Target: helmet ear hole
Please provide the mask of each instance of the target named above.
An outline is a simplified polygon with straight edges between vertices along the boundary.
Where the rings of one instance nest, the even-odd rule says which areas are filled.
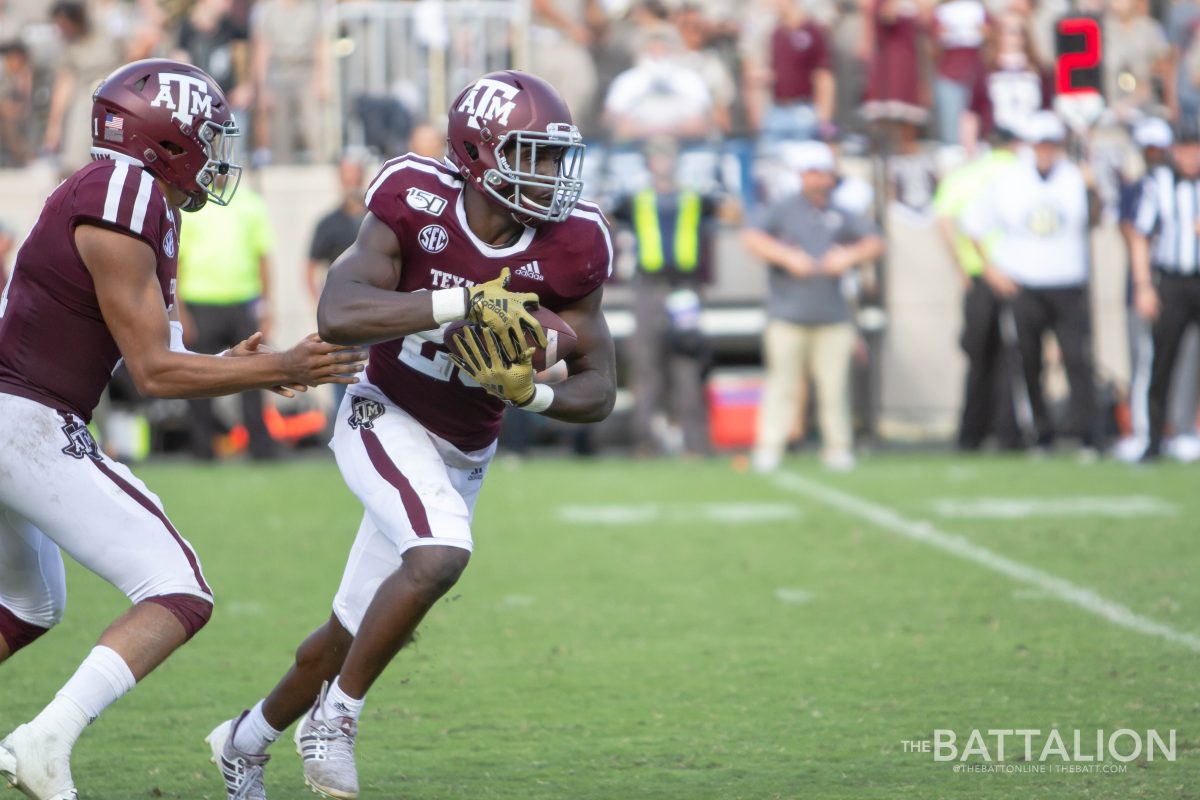
[[[464,142],[464,147],[467,153],[471,159],[475,160],[479,158],[479,154],[478,150],[474,144],[470,142]]]
[[[162,141],[158,144],[172,156],[184,155],[185,151],[182,147],[172,142],[166,141]]]

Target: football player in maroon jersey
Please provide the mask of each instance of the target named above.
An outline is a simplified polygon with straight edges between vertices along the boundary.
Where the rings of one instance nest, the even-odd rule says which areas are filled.
[[[583,145],[566,104],[544,80],[522,72],[508,71],[487,74],[464,89],[449,108],[447,160],[439,161],[408,154],[385,164],[366,194],[368,213],[354,245],[333,265],[318,308],[319,330],[329,341],[372,346],[366,381],[348,390],[331,443],[344,478],[366,509],[329,619],[301,644],[291,668],[265,700],[214,730],[208,740],[225,779],[229,798],[264,798],[263,777],[267,746],[291,723],[303,717],[296,731],[307,783],[320,794],[345,800],[359,796],[353,744],[366,692],[414,632],[427,611],[458,579],[471,556],[471,514],[495,447],[502,413],[508,404],[570,422],[599,422],[611,412],[615,391],[615,351],[601,308],[602,286],[613,270],[610,227],[596,206],[580,200]],[[524,306],[534,299],[561,316],[579,336],[576,350],[566,359],[567,378],[555,386],[536,384],[526,336],[532,335],[544,346],[544,334]],[[448,325],[464,318],[476,324],[489,357],[468,362],[452,358],[442,338]]]
[[[19,254],[0,303],[0,517],[0,662],[40,637],[62,617],[66,593],[61,550],[126,593],[135,605],[109,626],[73,677],[34,720],[17,728],[0,743],[0,774],[36,800],[67,800],[77,797],[69,765],[71,749],[84,727],[206,624],[212,610],[212,595],[193,550],[170,523],[159,501],[127,468],[104,455],[86,427],[115,366],[123,358],[141,393],[157,397],[214,396],[267,387],[287,392],[325,383],[353,383],[366,354],[359,348],[325,344],[314,334],[282,354],[266,350],[258,333],[220,356],[191,354],[185,350],[174,297],[181,210],[194,210],[209,202],[226,204],[235,192],[240,169],[230,158],[238,130],[222,91],[204,71],[179,62],[149,59],[119,68],[96,89],[91,122],[94,160],[55,189]]]

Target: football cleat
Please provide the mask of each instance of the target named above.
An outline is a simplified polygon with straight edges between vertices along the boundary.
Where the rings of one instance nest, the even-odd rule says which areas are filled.
[[[212,753],[211,761],[218,766],[224,781],[228,800],[267,800],[264,784],[264,767],[271,757],[265,754],[259,755],[248,754],[237,750],[233,743],[235,730],[249,712],[245,711],[235,720],[227,720],[215,728],[205,739]]]
[[[298,725],[295,740],[298,752],[303,759],[305,783],[318,795],[335,800],[358,800],[359,788],[354,752],[358,724],[349,716],[326,719],[323,709],[328,686],[325,682],[313,708]]]
[[[14,787],[33,800],[77,800],[77,792],[70,772],[70,747],[64,745],[62,739],[52,734],[43,735],[26,724],[20,726],[0,743],[0,774]]]

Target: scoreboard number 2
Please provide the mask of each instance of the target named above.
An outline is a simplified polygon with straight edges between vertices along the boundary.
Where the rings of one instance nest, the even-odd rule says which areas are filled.
[[[1102,36],[1100,20],[1095,16],[1065,16],[1056,22],[1055,31],[1056,48],[1055,79],[1056,92],[1059,96],[1083,94],[1100,94],[1102,90]]]

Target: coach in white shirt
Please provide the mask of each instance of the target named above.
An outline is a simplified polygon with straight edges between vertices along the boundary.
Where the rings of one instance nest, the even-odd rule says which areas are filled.
[[[1054,332],[1062,352],[1070,388],[1072,420],[1085,449],[1100,446],[1096,412],[1088,283],[1089,191],[1082,172],[1064,156],[1065,127],[1053,112],[1044,111],[1031,114],[1022,133],[1032,152],[997,174],[991,189],[967,208],[962,220],[963,228],[974,242],[984,262],[984,278],[1008,305],[1010,330],[1015,329],[1022,377],[1029,406],[1021,409],[1026,397],[1017,395],[1017,419],[1032,422],[1031,436],[1040,448],[1052,444],[1055,431],[1047,413],[1042,387],[1042,339],[1047,329]],[[981,243],[991,232],[996,234],[995,243],[985,250]]]

